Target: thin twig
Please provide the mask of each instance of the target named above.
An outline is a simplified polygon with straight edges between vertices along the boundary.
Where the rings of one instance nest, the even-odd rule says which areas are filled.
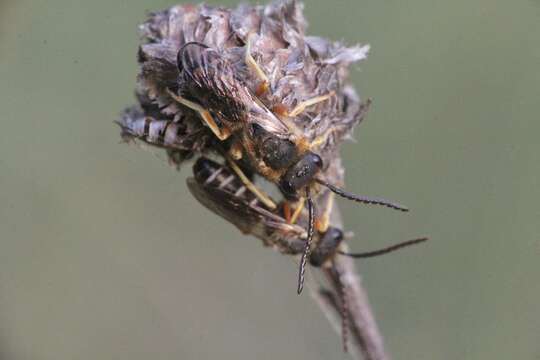
[[[330,287],[319,286],[311,290],[312,295],[323,312],[329,320],[337,332],[341,333],[341,301],[340,296],[341,292],[340,288],[344,283],[347,288],[348,314],[348,327],[350,334],[350,339],[353,343],[356,350],[352,354],[357,358],[362,358],[366,360],[388,360],[390,359],[384,348],[384,343],[368,300],[367,294],[362,285],[360,275],[357,273],[355,264],[351,259],[337,256],[332,267],[322,269],[326,279]],[[353,351],[353,346],[348,348]]]
[[[367,291],[363,288],[361,276],[357,270],[354,259],[349,257],[336,254],[332,260],[330,265],[324,266],[320,269],[324,275],[325,281],[317,283],[317,287],[312,289],[312,294],[322,311],[329,320],[338,334],[342,332],[340,325],[343,321],[342,316],[342,303],[341,294],[345,292],[347,297],[347,317],[348,329],[350,334],[349,338],[353,346],[348,347],[355,358],[367,360],[389,360],[390,358],[385,349],[383,338],[368,300]],[[340,211],[338,207],[334,206],[331,220],[332,226],[343,227]],[[343,175],[343,169],[334,172],[341,182]],[[348,253],[348,245],[342,242],[340,250]],[[340,162],[336,162],[332,167],[341,168]]]

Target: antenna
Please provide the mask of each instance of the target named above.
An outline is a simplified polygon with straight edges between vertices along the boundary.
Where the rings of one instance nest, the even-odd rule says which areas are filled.
[[[373,251],[368,252],[356,253],[347,253],[340,251],[338,251],[339,254],[347,256],[354,258],[367,258],[374,257],[386,254],[408,246],[414,245],[428,240],[430,239],[426,237],[422,237],[424,238],[419,238],[411,240],[401,242],[397,244],[381,249]]]
[[[388,201],[384,199],[366,197],[350,193],[331,184],[321,179],[315,178],[315,181],[331,190],[331,191],[344,198],[361,203],[369,204],[374,205],[380,205],[388,207],[399,211],[408,212],[409,210],[408,208],[402,205]]]
[[[348,295],[347,286],[344,281],[340,281],[341,285],[340,291],[341,295],[341,306],[340,310],[342,318],[341,326],[343,351],[348,354],[348,340],[349,318],[349,312]]]
[[[308,235],[303,254],[301,258],[299,271],[297,293],[301,294],[304,285],[305,277],[306,264],[311,252],[311,246],[313,237],[314,229],[314,206],[312,198],[310,197],[309,188],[306,188],[306,195],[308,206]]]

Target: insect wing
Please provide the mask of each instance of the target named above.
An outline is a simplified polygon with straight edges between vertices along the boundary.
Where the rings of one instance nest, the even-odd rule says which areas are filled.
[[[212,86],[213,79],[218,75],[225,78],[232,76],[232,69],[226,61],[220,56],[218,52],[201,43],[195,42],[189,42],[182,47],[178,53],[177,63],[180,71],[184,73],[189,79],[200,87],[208,87]]]
[[[296,254],[302,250],[304,245],[305,230],[299,226],[286,223],[284,219],[261,207],[249,203],[231,193],[210,185],[197,182],[195,178],[188,178],[187,183],[189,190],[197,200],[207,208],[234,225],[245,234],[251,234],[261,239],[268,246],[276,246],[278,250],[284,253]]]
[[[192,42],[185,44],[178,53],[178,62],[180,71],[184,74],[184,85],[193,96],[206,103],[205,105],[218,115],[222,115],[229,120],[245,119],[247,128],[251,130],[250,124],[255,123],[273,135],[284,138],[290,134],[290,128],[264,105],[260,100],[249,91],[246,81],[239,79],[230,63],[215,50],[201,43]]]
[[[191,42],[183,46],[178,53],[178,64],[181,75],[179,83],[180,92],[198,103],[205,109],[209,111],[220,121],[232,129],[238,129],[246,115],[246,110],[251,102],[251,96],[243,83],[237,78],[232,65],[215,50],[201,43]]]
[[[280,138],[288,138],[291,132],[291,126],[289,126],[266,107],[259,99],[252,97],[251,105],[249,109],[247,118],[248,124],[255,124],[271,134]],[[253,125],[248,128],[253,132]]]

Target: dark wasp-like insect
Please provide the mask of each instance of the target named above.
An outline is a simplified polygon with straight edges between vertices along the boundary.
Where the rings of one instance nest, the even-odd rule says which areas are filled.
[[[278,206],[265,192],[258,188],[245,173],[255,173],[276,184],[286,200],[282,206],[285,223],[294,225],[306,203],[308,211],[307,224],[307,236],[303,242],[298,281],[298,294],[303,290],[306,264],[310,256],[315,232],[325,233],[329,226],[328,221],[329,208],[323,210],[320,216],[316,218],[313,199],[320,190],[321,186],[344,198],[362,203],[381,205],[401,211],[409,211],[406,207],[381,199],[370,198],[349,193],[327,181],[324,176],[325,163],[315,149],[325,142],[333,129],[313,139],[307,138],[293,120],[307,108],[324,102],[336,95],[337,88],[325,94],[315,94],[310,98],[300,102],[290,111],[278,104],[271,107],[264,104],[260,96],[270,89],[268,79],[251,54],[249,36],[246,42],[244,62],[247,68],[260,80],[254,88],[246,79],[241,77],[229,61],[216,50],[198,42],[189,42],[179,50],[177,58],[179,72],[178,89],[167,89],[171,98],[188,108],[197,112],[219,141],[215,147],[227,160],[228,164],[249,191],[255,195],[269,210],[275,210]],[[327,206],[331,207],[333,202],[329,201]]]
[[[281,253],[294,255],[303,253],[307,236],[306,229],[298,224],[291,224],[278,211],[270,209],[247,188],[235,172],[226,164],[219,163],[206,157],[200,157],[193,165],[193,177],[187,178],[187,184],[190,191],[197,200],[211,211],[220,216],[237,227],[242,233],[256,236],[267,246],[273,247]],[[342,230],[335,227],[329,226],[324,233],[317,232],[314,237],[315,245],[310,253],[309,262],[316,267],[321,266],[338,253],[344,255],[356,258],[366,258],[382,255],[400,248],[426,240],[426,238],[415,239],[399,243],[389,247],[373,251],[360,253],[345,253],[338,250],[344,236]]]
[[[187,179],[188,188],[195,198],[208,209],[233,224],[245,234],[250,234],[259,238],[266,246],[270,246],[284,254],[304,254],[306,240],[308,235],[304,227],[290,223],[278,212],[269,208],[256,197],[245,185],[235,172],[226,164],[222,164],[204,157],[200,157],[193,166],[193,177]],[[312,266],[319,267],[324,266],[332,261],[335,256],[342,255],[357,258],[365,258],[379,256],[427,240],[427,238],[421,238],[402,242],[392,246],[374,251],[359,253],[346,253],[340,249],[344,236],[342,230],[336,227],[330,226],[323,232],[317,231],[313,236],[314,245],[309,254],[309,261]],[[340,310],[343,323],[342,327],[344,346],[346,350],[348,313],[345,284],[341,284],[341,301]]]

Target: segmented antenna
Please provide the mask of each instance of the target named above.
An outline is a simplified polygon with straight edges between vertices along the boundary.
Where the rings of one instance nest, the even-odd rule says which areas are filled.
[[[429,240],[429,238],[425,237],[424,238],[420,238],[406,241],[381,249],[373,251],[368,252],[356,253],[347,253],[340,251],[338,251],[339,254],[347,256],[354,258],[366,258],[378,256],[386,254],[397,250],[401,248],[417,244]]]
[[[342,320],[342,325],[341,323],[342,329],[341,328],[342,335],[342,342],[343,350],[346,354],[348,351],[348,341],[349,319],[349,310],[348,301],[347,286],[345,282],[341,281],[341,290],[340,288],[341,296],[341,309],[340,309]]]
[[[308,206],[308,235],[303,254],[301,258],[299,272],[297,293],[300,294],[303,289],[305,277],[306,264],[311,252],[311,246],[313,237],[314,229],[314,206],[312,198],[310,196],[309,190],[307,187],[306,191],[306,195]]]
[[[380,205],[388,207],[397,210],[405,212],[409,211],[409,209],[402,205],[388,201],[384,199],[372,198],[361,196],[347,192],[321,179],[315,178],[318,183],[326,187],[332,191],[340,196],[345,198],[351,200],[361,203],[376,205]]]

